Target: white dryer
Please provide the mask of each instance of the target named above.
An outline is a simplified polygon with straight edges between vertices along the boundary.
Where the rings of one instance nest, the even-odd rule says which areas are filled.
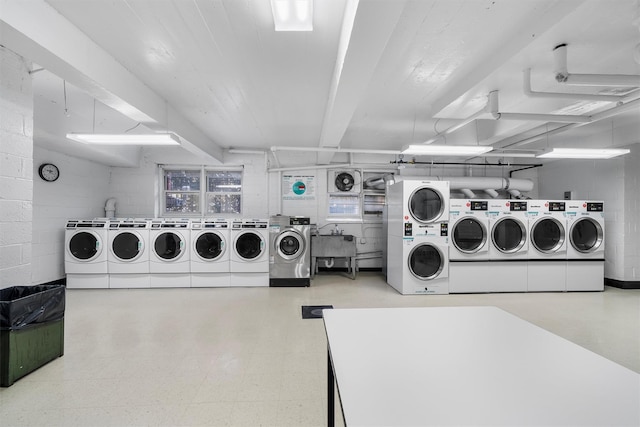
[[[105,219],[85,220],[71,219],[66,222],[65,233],[65,259],[66,287],[71,288],[109,288],[107,245],[108,237],[108,227],[109,221]]]
[[[144,219],[113,219],[109,220],[108,245],[109,288],[150,288],[149,265],[149,221]]]
[[[529,250],[528,279],[528,291],[566,291],[566,258],[567,254],[566,209],[566,201],[540,200],[530,200],[528,208],[530,245]]]
[[[231,286],[269,286],[269,221],[265,219],[238,219],[232,221],[231,235],[232,249],[230,252],[230,281]]]
[[[605,236],[605,222],[604,203],[600,201],[573,201],[567,201],[567,227],[568,231],[567,258],[567,291],[604,291]]]
[[[192,248],[190,260],[191,282],[191,287],[230,287],[229,247],[230,243],[230,221],[226,219],[212,219],[200,219],[191,221],[191,236]]]
[[[489,250],[489,257],[493,271],[488,292],[526,292],[527,288],[528,251],[529,247],[528,236],[528,223],[527,210],[528,204],[526,200],[491,199],[489,203],[488,211],[490,218],[490,230],[491,244]]]
[[[153,219],[150,223],[150,240],[151,244],[150,259],[150,269],[151,287],[190,287],[190,232],[188,219]]]
[[[427,225],[431,225],[449,221],[449,200],[450,194],[448,181],[404,180],[391,185],[387,189],[387,216],[388,235],[405,236],[408,231],[411,236],[418,237],[427,235]]]

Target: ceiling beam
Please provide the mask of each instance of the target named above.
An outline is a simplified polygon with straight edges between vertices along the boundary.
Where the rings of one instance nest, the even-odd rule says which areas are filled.
[[[223,151],[219,146],[137,77],[120,64],[117,60],[83,33],[43,0],[0,0],[0,43],[9,49],[41,66],[88,93],[96,99],[135,121],[158,130],[169,130],[179,135],[184,148],[203,158],[203,162],[220,163],[223,159]]]

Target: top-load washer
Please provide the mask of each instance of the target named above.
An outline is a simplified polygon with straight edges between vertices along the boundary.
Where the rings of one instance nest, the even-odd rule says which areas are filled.
[[[230,262],[231,286],[269,286],[269,221],[265,219],[237,219],[232,221],[231,236],[232,248],[230,252]]]
[[[605,236],[605,220],[604,203],[600,201],[571,200],[567,202],[567,226],[568,232],[567,257],[567,291],[604,291]]]
[[[151,244],[150,263],[151,287],[190,287],[190,224],[188,219],[153,219],[150,223],[150,240]]]
[[[270,254],[269,258],[270,270],[269,284],[273,287],[306,286],[310,286],[311,258],[311,252],[310,217],[277,215],[271,217],[269,221],[270,229]]]
[[[67,276],[67,288],[109,288],[107,246],[109,221],[105,219],[84,220],[72,219],[66,222],[65,233],[65,272]]]
[[[230,285],[230,270],[229,266],[230,260],[230,223],[228,219],[205,218],[191,221],[191,233],[192,249],[190,259],[191,287],[225,287]]]
[[[150,288],[149,245],[149,220],[143,219],[113,219],[109,221],[108,244],[109,288]]]
[[[529,250],[528,279],[528,291],[566,291],[566,257],[567,253],[566,224],[566,201],[542,200],[530,200],[528,208],[530,245]]]

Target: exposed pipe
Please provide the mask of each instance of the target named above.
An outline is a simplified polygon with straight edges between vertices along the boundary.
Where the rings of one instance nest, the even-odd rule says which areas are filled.
[[[553,122],[582,123],[588,123],[592,120],[587,116],[550,114],[526,113],[511,113],[499,112],[498,90],[489,93],[490,111],[492,116],[497,120],[505,119],[510,120],[536,121]]]
[[[472,199],[476,197],[474,193],[470,189],[466,189],[460,189],[460,191],[464,194],[466,198]]]
[[[533,181],[526,179],[518,179],[495,177],[478,177],[430,176],[426,177],[422,176],[397,176],[396,181],[411,179],[416,180],[449,181],[451,190],[460,190],[467,189],[487,191],[486,189],[503,190],[514,189],[526,192],[533,190],[534,185]]]
[[[374,154],[380,154],[395,155],[402,154],[400,150],[382,150],[364,149],[342,148],[314,147],[306,147],[284,146],[273,146],[270,148],[272,152],[281,151],[292,151],[315,152],[347,153]]]
[[[510,189],[506,191],[513,197],[511,198],[519,199],[523,197],[519,190],[514,189]]]
[[[621,75],[613,74],[609,75],[599,74],[572,74],[568,72],[567,65],[567,44],[565,43],[556,46],[553,50],[555,79],[560,83],[564,83],[570,85],[593,86],[617,86],[640,87],[640,75]]]
[[[485,189],[484,192],[492,198],[494,199],[499,197],[499,193],[496,191],[492,189]]]
[[[301,166],[293,167],[275,168],[269,169],[268,173],[269,172],[282,172],[302,170],[324,169],[345,168],[353,168],[354,166],[348,163],[345,164],[341,164],[319,165]]]
[[[115,217],[116,203],[116,199],[114,198],[110,198],[106,201],[105,208],[105,216],[108,218],[113,218]]]
[[[327,268],[332,268],[334,266],[335,260],[334,258],[325,259],[327,258],[324,259],[326,269]]]
[[[477,112],[467,118],[463,120],[459,123],[441,132],[436,136],[425,141],[423,144],[430,144],[437,141],[442,137],[446,135],[450,134],[465,126],[478,118],[483,115],[488,111],[489,103],[488,99],[484,106]]]

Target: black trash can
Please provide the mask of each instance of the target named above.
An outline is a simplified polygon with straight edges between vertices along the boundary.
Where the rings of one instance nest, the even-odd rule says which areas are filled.
[[[8,387],[17,380],[32,372],[47,363],[63,355],[64,351],[64,329],[65,289],[64,285],[38,285],[34,286],[17,286],[0,289],[0,387]]]

